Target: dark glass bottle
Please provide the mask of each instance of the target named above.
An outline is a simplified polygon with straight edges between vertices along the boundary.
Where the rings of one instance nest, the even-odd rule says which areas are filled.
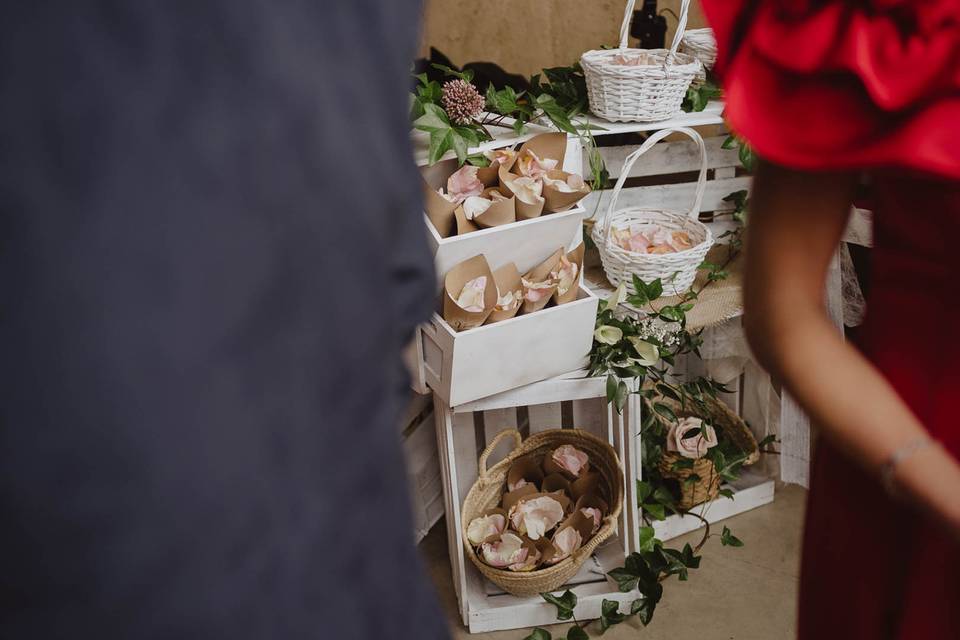
[[[666,18],[657,14],[657,0],[644,0],[642,9],[634,10],[630,32],[631,37],[639,39],[639,48],[648,49],[659,49],[665,46]]]

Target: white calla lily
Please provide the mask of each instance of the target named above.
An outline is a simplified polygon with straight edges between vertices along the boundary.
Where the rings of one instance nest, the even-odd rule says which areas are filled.
[[[608,325],[603,325],[595,330],[594,337],[598,342],[609,345],[613,345],[622,339],[623,333],[620,328]]]
[[[659,361],[660,357],[659,350],[656,345],[645,341],[632,335],[628,339],[639,356],[633,360],[643,366],[653,366]]]

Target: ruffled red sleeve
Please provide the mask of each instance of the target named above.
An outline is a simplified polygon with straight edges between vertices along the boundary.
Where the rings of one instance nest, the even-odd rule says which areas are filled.
[[[703,9],[717,36],[719,53],[716,69],[723,81],[727,102],[726,115],[733,129],[749,141],[760,155],[785,166],[809,170],[901,166],[960,180],[960,0],[702,0]]]

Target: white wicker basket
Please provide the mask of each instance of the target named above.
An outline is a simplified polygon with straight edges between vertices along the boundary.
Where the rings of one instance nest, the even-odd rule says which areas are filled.
[[[681,38],[680,51],[691,55],[698,59],[704,68],[696,77],[695,84],[702,84],[706,78],[706,71],[711,70],[716,62],[717,52],[717,45],[713,30],[709,28],[686,30]]]
[[[590,109],[596,115],[609,121],[654,121],[667,119],[678,113],[691,81],[702,71],[702,65],[693,55],[677,52],[686,25],[690,0],[682,0],[679,23],[670,49],[645,50],[628,47],[629,26],[636,0],[628,0],[621,28],[619,49],[593,50],[583,54],[580,61],[586,80]],[[654,59],[657,63],[635,66],[616,64],[614,58],[631,54],[646,54]]]
[[[605,214],[593,227],[592,237],[599,251],[606,276],[613,286],[625,283],[629,291],[636,293],[631,280],[634,274],[647,283],[660,278],[666,294],[682,294],[691,287],[698,267],[703,261],[714,240],[710,229],[698,219],[706,183],[707,161],[705,145],[700,135],[693,129],[682,127],[661,130],[651,135],[640,147],[626,158]],[[701,160],[693,207],[687,213],[629,207],[620,210],[616,209],[618,198],[633,165],[643,154],[666,136],[674,132],[686,134],[698,144]],[[624,228],[634,223],[655,224],[673,231],[685,231],[690,237],[693,247],[673,253],[657,254],[640,253],[624,249],[611,240],[611,230]]]

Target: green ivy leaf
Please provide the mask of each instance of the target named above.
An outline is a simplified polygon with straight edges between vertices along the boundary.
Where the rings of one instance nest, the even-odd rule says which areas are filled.
[[[552,640],[552,636],[549,632],[544,629],[538,627],[533,629],[531,633],[522,640]]]
[[[653,487],[647,482],[641,480],[637,480],[636,484],[639,502],[642,503],[653,493]]]
[[[663,544],[660,540],[655,537],[655,531],[653,527],[646,526],[640,528],[639,535],[638,548],[641,552],[652,551],[654,547]]]
[[[664,505],[655,503],[647,503],[641,506],[642,510],[647,514],[649,514],[651,518],[657,521],[662,521],[666,519],[666,511]]]
[[[718,495],[724,497],[728,498],[732,500],[734,499],[734,494],[731,490],[727,488],[723,488],[718,491]]]
[[[631,604],[631,612],[635,614],[644,626],[647,626],[652,619],[658,600],[648,597],[636,600]]]
[[[601,606],[601,630],[605,632],[610,627],[621,623],[626,619],[626,615],[619,612],[619,603],[615,601],[604,599]]]
[[[727,136],[727,137],[721,145],[721,149],[730,150],[737,146],[737,140],[735,135],[731,134]]]
[[[434,63],[430,66],[445,73],[446,75],[455,77],[466,81],[467,82],[471,82],[473,77],[473,71],[471,70],[458,71],[446,65]]]
[[[618,587],[621,592],[628,592],[636,588],[639,578],[640,577],[623,566],[612,570],[607,575],[609,576],[617,583]]]
[[[429,132],[451,130],[452,126],[445,111],[439,106],[435,104],[424,104],[424,115],[413,122],[414,128]]]
[[[556,606],[557,610],[557,619],[561,621],[565,621],[572,618],[577,604],[577,597],[572,591],[568,590],[559,596],[549,593],[542,593],[541,596],[544,600]]]
[[[730,529],[725,525],[721,534],[721,542],[723,546],[741,547],[745,545],[740,539],[733,535]]]
[[[570,121],[566,112],[556,101],[553,96],[546,94],[542,94],[536,97],[535,102],[537,107],[543,110],[544,113],[559,130],[575,135],[579,135],[578,131]]]
[[[568,631],[566,636],[566,640],[589,640],[589,637],[586,631],[581,627],[577,625],[573,625]]]

